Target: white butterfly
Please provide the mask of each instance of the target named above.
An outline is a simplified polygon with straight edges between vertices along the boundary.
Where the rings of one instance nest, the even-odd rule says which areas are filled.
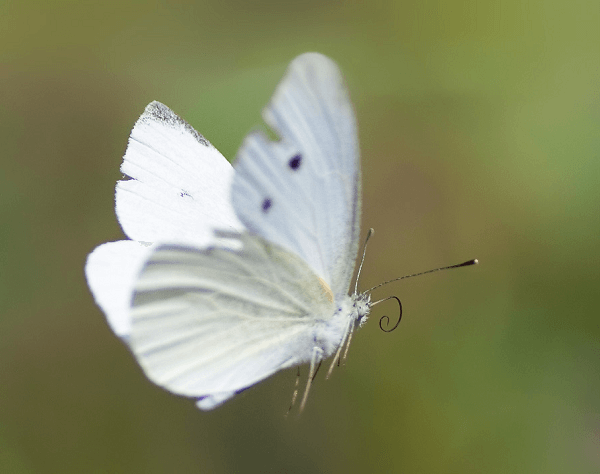
[[[200,134],[165,106],[157,102],[150,103],[132,131],[121,169],[129,178],[116,185],[116,215],[129,240],[102,244],[89,255],[85,271],[90,289],[114,332],[127,343],[150,380],[174,393],[197,398],[199,408],[210,409],[279,370],[309,362],[311,369],[302,407],[315,369],[321,361],[335,353],[334,364],[355,328],[366,320],[371,304],[369,293],[348,295],[358,249],[361,194],[359,151],[354,113],[340,71],[332,60],[312,52],[295,58],[262,116],[281,139],[273,142],[260,132],[248,134],[238,154],[235,168]]]

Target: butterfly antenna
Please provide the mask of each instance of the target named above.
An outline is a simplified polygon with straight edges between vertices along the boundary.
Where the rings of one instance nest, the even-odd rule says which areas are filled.
[[[377,285],[370,289],[366,291],[366,293],[392,282],[417,276],[449,269],[457,268],[467,266],[478,264],[478,259],[474,259],[462,263],[449,266],[442,267],[418,273],[407,275],[387,281]]]
[[[354,294],[357,294],[357,288],[358,282],[363,265],[365,258],[367,244],[370,238],[374,233],[374,229],[370,228],[368,231],[363,247],[361,262],[358,270],[355,282]]]

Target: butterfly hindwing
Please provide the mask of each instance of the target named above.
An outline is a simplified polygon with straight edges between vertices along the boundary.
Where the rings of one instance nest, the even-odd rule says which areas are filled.
[[[244,233],[227,237],[236,249],[219,247],[193,248],[177,245],[161,245],[147,262],[138,279],[132,310],[132,327],[130,346],[147,375],[151,380],[175,393],[198,397],[224,394],[226,398],[279,370],[306,362],[310,357],[316,325],[323,323],[319,315],[334,313],[334,305],[317,276],[300,258],[261,238]]]
[[[152,250],[150,245],[130,240],[110,242],[101,245],[88,255],[85,267],[87,281],[96,302],[102,309],[106,315],[108,324],[116,335],[126,340],[131,332],[130,309],[132,295],[135,280],[146,259]]]

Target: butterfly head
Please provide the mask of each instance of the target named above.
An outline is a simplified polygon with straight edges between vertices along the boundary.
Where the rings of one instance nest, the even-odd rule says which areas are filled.
[[[353,306],[353,311],[355,315],[355,325],[359,327],[363,326],[367,320],[372,305],[371,300],[371,294],[368,292],[357,294],[352,295]]]

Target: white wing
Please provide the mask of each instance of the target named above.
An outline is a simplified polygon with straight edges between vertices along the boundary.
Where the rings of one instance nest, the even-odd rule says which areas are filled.
[[[105,314],[110,327],[117,336],[126,339],[129,335],[131,328],[130,310],[134,284],[139,272],[152,249],[149,245],[134,241],[110,242],[99,246],[88,256],[85,268],[86,278],[95,300]]]
[[[296,58],[289,67],[287,74],[279,85],[270,103],[263,112],[264,121],[280,136],[281,141],[271,142],[263,133],[255,132],[247,137],[239,151],[232,191],[232,201],[238,217],[249,230],[293,252],[307,262],[320,277],[330,284],[336,298],[347,294],[358,248],[361,196],[358,142],[354,114],[341,74],[334,62],[322,55],[308,52]]]
[[[135,279],[150,251],[149,243],[157,241],[184,242],[202,246],[214,242],[213,229],[218,228],[243,230],[230,202],[230,189],[234,171],[228,161],[200,134],[163,104],[151,102],[133,128],[121,170],[132,179],[117,182],[116,193],[116,212],[123,230],[132,241],[113,242],[101,245],[88,256],[85,269],[88,284],[97,303],[105,313],[110,326],[119,337],[127,338],[131,324],[129,312],[132,298]]]
[[[227,236],[232,240],[237,240],[241,250],[235,251],[217,247],[199,248],[180,246],[160,246],[149,259],[138,279],[132,313],[132,328],[130,345],[145,373],[153,382],[181,395],[206,398],[197,403],[203,409],[213,408],[241,390],[284,368],[308,362],[315,344],[315,335],[335,309],[330,295],[309,266],[295,255],[259,237],[245,234]]]
[[[207,140],[166,106],[157,101],[148,105],[132,131],[121,169],[131,179],[117,182],[116,191],[116,213],[124,232],[133,240],[150,242],[163,241],[188,242],[194,244],[203,245],[209,242],[214,228],[226,228],[238,230],[242,228],[230,203],[229,192],[234,173],[230,164]]]

